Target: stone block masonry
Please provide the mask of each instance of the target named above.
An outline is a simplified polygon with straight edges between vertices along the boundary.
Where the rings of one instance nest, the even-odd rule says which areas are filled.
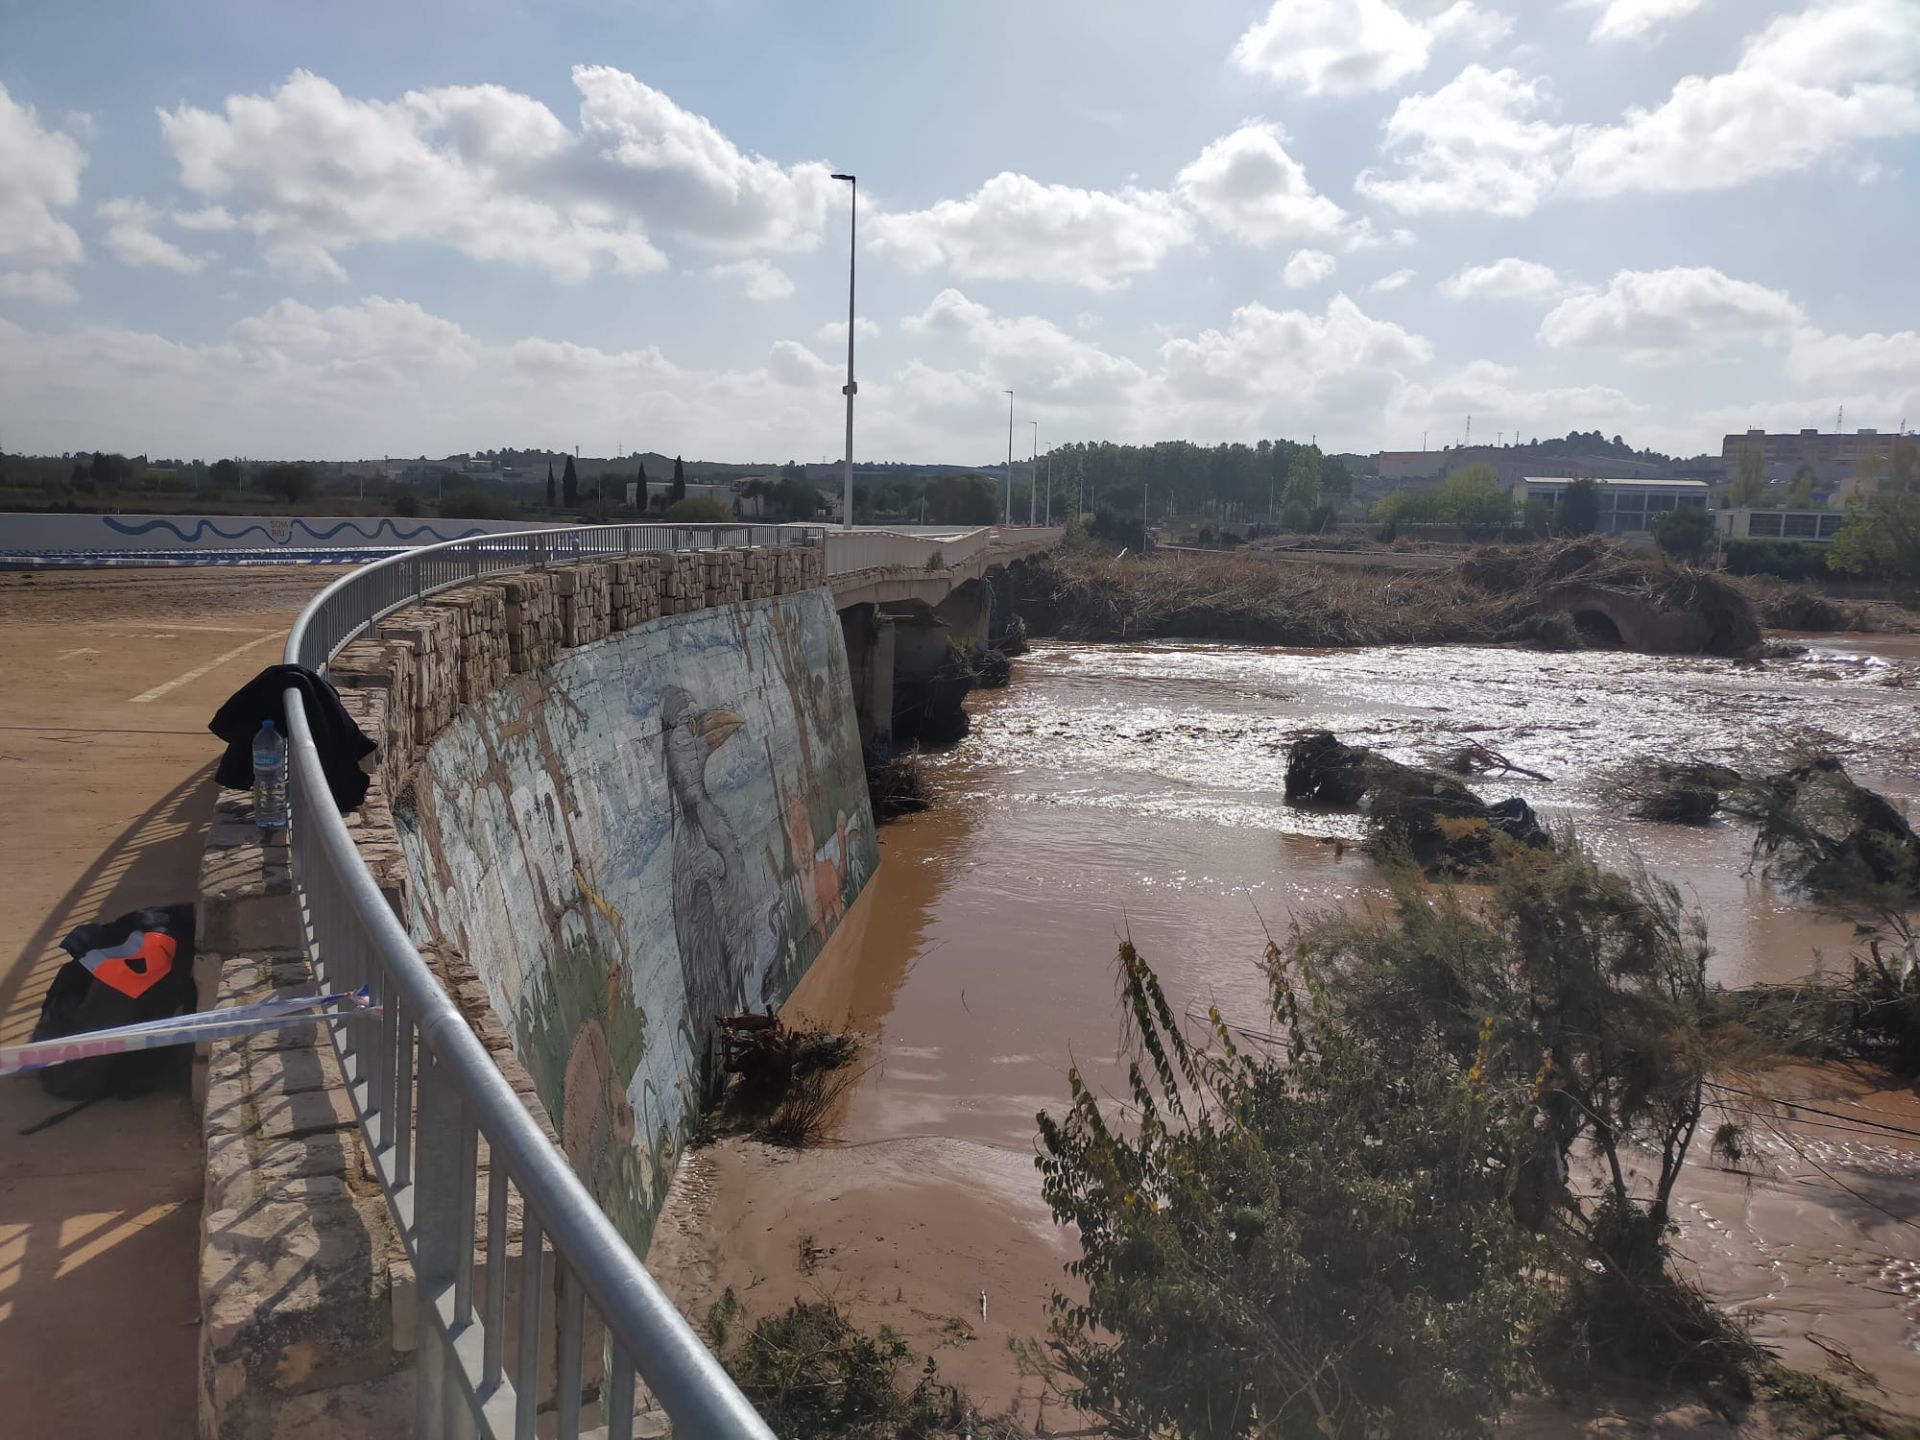
[[[201,1046],[194,1071],[207,1155],[200,1280],[200,1434],[222,1440],[399,1434],[411,1429],[416,1316],[411,1270],[361,1137],[331,1042],[317,1024]],[[387,902],[405,923],[420,907],[395,816],[396,802],[411,813],[413,779],[436,737],[520,676],[543,670],[568,652],[664,618],[823,586],[825,558],[818,548],[637,555],[499,577],[452,589],[397,612],[342,649],[328,668],[348,712],[379,745],[367,798],[345,823]],[[312,991],[316,980],[303,948],[287,848],[260,836],[244,792],[221,792],[202,858],[196,973],[204,1006],[226,1006]],[[479,973],[455,945],[421,947],[478,1036],[550,1138],[562,1145],[532,1073],[514,1051],[513,1015],[497,1012]],[[505,1257],[489,1257],[477,1240],[477,1287],[491,1263],[508,1262],[509,1354],[517,1343],[520,1224],[511,1216]],[[554,1336],[549,1325],[541,1337],[543,1411],[554,1405]],[[598,1384],[599,1338],[589,1334],[586,1385]],[[481,1143],[478,1187],[484,1198],[490,1157]],[[552,1290],[551,1250],[542,1255],[541,1285]]]

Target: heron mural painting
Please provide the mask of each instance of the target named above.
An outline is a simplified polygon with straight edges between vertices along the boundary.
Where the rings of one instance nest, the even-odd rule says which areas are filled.
[[[690,1116],[698,1106],[716,1017],[778,1005],[802,976],[878,863],[840,628],[828,591],[820,590],[664,618],[563,655],[468,707],[432,745],[415,778],[412,812],[399,825],[413,875],[427,877],[409,901],[415,937],[459,950],[478,972],[573,1166],[629,1241],[643,1254]]]

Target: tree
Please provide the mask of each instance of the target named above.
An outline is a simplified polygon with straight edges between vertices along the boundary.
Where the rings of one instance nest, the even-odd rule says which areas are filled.
[[[1920,580],[1920,446],[1905,438],[1896,441],[1886,477],[1872,494],[1857,494],[1849,503],[1845,521],[1826,557],[1831,570],[1867,576],[1881,575],[1908,581]]]
[[[209,474],[212,484],[219,489],[237,489],[242,478],[240,466],[233,459],[223,458],[215,462],[210,468]]]
[[[1716,533],[1715,521],[1703,506],[1683,506],[1662,513],[1655,519],[1652,528],[1655,541],[1665,553],[1677,559],[1691,562],[1700,559],[1710,548]]]
[[[562,497],[565,507],[570,510],[576,508],[579,502],[578,477],[574,457],[569,454],[565,459],[562,480]]]
[[[682,458],[675,456],[669,497],[671,504],[677,504],[687,497],[687,485]]]
[[[959,475],[948,474],[937,476],[928,481],[925,492],[926,513],[929,523],[947,525],[991,525],[1001,517],[1001,508],[995,481],[978,474]]]
[[[1498,485],[1496,474],[1492,466],[1482,463],[1468,466],[1448,476],[1439,489],[1437,500],[1440,511],[1450,522],[1474,534],[1498,533],[1514,523],[1512,495]]]
[[[281,462],[266,467],[260,474],[260,480],[267,489],[289,503],[298,503],[312,498],[318,491],[317,477],[309,466],[299,463]]]
[[[636,508],[645,509],[649,501],[649,489],[644,460],[640,460],[637,467],[636,486]]]
[[[1730,505],[1735,508],[1745,508],[1755,506],[1766,492],[1766,477],[1764,453],[1759,446],[1750,444],[1742,447],[1736,459],[1736,474],[1730,485],[1728,495]]]
[[[1179,1016],[1130,942],[1119,948],[1121,998],[1136,1051],[1129,1069],[1131,1103],[1109,1118],[1095,1089],[1070,1069],[1071,1109],[1040,1116],[1042,1192],[1056,1220],[1076,1227],[1082,1255],[1067,1268],[1085,1287],[1084,1302],[1054,1296],[1056,1346],[1076,1404],[1132,1435],[1349,1440],[1378,1434],[1432,1440],[1485,1434],[1522,1379],[1526,1336],[1544,1301],[1535,1240],[1512,1222],[1506,1191],[1530,1141],[1528,1088],[1457,1065],[1434,1038],[1390,1049],[1332,1024],[1325,1010],[1301,1001],[1283,975],[1274,982],[1279,1044],[1242,1046],[1216,1009],[1206,1049],[1186,1039]]]
[[[127,458],[116,453],[97,452],[92,456],[88,475],[97,484],[110,486],[124,483],[131,476],[131,465]]]
[[[1373,508],[1373,517],[1389,527],[1404,525],[1438,523],[1443,519],[1437,491],[1410,487],[1403,487],[1384,496]]]
[[[1802,464],[1796,472],[1785,496],[1785,502],[1788,507],[1800,509],[1810,508],[1813,504],[1814,489],[1817,483],[1817,477],[1810,466]]]
[[[1289,466],[1281,500],[1282,523],[1295,530],[1306,528],[1320,504],[1322,489],[1321,456],[1317,448],[1307,447],[1296,454]]]
[[[1704,1110],[1704,1085],[1714,1050],[1715,1007],[1705,973],[1711,952],[1702,918],[1684,907],[1676,888],[1644,871],[1633,881],[1604,870],[1569,836],[1555,849],[1517,849],[1506,855],[1485,905],[1448,889],[1436,901],[1408,878],[1399,884],[1394,916],[1336,917],[1314,923],[1301,939],[1345,1022],[1393,1052],[1436,1039],[1462,1068],[1473,1064],[1487,1078],[1527,1084],[1537,1094],[1541,1120],[1534,1154],[1525,1162],[1515,1208],[1532,1225],[1558,1206],[1583,1225],[1593,1259],[1629,1285],[1649,1284],[1662,1272],[1672,1196]],[[1589,1209],[1569,1184],[1568,1158],[1584,1142],[1606,1166],[1601,1198]],[[1658,1161],[1648,1182],[1645,1156]]]
[[[557,508],[556,481],[551,461],[548,462],[545,491],[545,503],[549,510]]]
[[[1561,495],[1556,514],[1556,530],[1561,536],[1577,537],[1593,533],[1599,526],[1599,487],[1593,479],[1581,477],[1571,481]]]
[[[712,496],[684,497],[672,503],[666,511],[666,519],[678,523],[725,523],[735,518],[731,509],[724,501]]]

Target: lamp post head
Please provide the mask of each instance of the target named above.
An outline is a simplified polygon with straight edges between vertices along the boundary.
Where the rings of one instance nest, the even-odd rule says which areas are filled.
[[[835,173],[830,175],[830,179],[837,181],[845,181],[851,183],[857,183],[855,174]]]

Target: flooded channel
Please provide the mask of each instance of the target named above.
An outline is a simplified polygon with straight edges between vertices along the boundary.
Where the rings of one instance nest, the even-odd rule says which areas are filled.
[[[732,1141],[689,1159],[655,1248],[654,1267],[692,1310],[731,1284],[757,1311],[808,1293],[833,1294],[867,1322],[889,1322],[990,1403],[1013,1402],[1022,1385],[1005,1341],[1045,1332],[1045,1303],[1071,1245],[1048,1221],[1031,1164],[1036,1110],[1062,1107],[1070,1064],[1110,1091],[1121,1077],[1111,963],[1117,937],[1129,935],[1159,972],[1176,1005],[1260,1024],[1266,1011],[1258,958],[1294,916],[1381,893],[1382,875],[1360,850],[1357,819],[1296,811],[1281,796],[1288,742],[1319,727],[1406,761],[1428,762],[1472,739],[1551,779],[1473,782],[1489,800],[1522,794],[1551,823],[1569,823],[1615,869],[1640,864],[1678,885],[1709,920],[1715,977],[1732,986],[1846,963],[1854,928],[1748,873],[1748,834],[1731,826],[1690,829],[1627,820],[1608,811],[1600,781],[1613,765],[1647,754],[1770,766],[1797,742],[1832,746],[1856,777],[1912,810],[1920,650],[1910,638],[1809,637],[1805,654],[1756,664],[1596,652],[1545,654],[1468,646],[1319,651],[1170,643],[1134,647],[1044,644],[1017,662],[1011,687],[972,696],[973,735],[930,763],[937,807],[882,830],[882,867],[789,1007],[805,1020],[870,1036],[868,1058],[831,1145],[795,1155]],[[1836,1347],[1878,1377],[1895,1409],[1920,1409],[1919,1160],[1864,1117],[1920,1131],[1913,1096],[1858,1087],[1811,1100],[1782,1134],[1762,1133],[1756,1175],[1713,1172],[1702,1155],[1682,1208],[1682,1246],[1717,1299],[1750,1307],[1792,1362],[1822,1370]]]

